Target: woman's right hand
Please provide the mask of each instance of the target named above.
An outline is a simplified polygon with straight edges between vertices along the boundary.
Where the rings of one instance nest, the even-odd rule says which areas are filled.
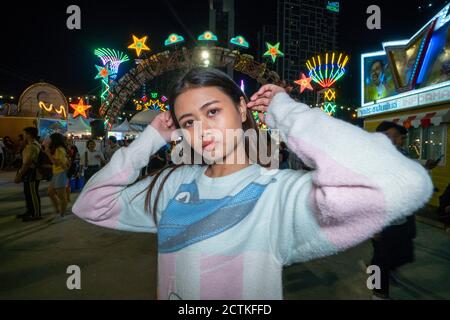
[[[169,111],[168,111],[160,113],[153,121],[152,121],[150,125],[154,127],[161,135],[166,141],[166,142],[170,142],[173,131],[175,131],[176,128],[173,120]]]

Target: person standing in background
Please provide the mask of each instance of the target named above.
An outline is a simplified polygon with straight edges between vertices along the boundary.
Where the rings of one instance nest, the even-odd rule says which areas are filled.
[[[4,139],[0,138],[0,170],[2,170],[4,165],[5,155],[4,157],[5,150],[4,152],[5,146],[3,142],[3,140]]]
[[[49,186],[48,193],[57,214],[59,213],[60,217],[64,217],[66,213],[67,203],[67,196],[66,192],[67,180],[67,171],[70,166],[70,161],[67,155],[67,151],[66,147],[65,138],[61,133],[53,133],[49,139],[45,140],[43,144],[45,153],[46,153],[52,163],[52,178]]]
[[[68,182],[68,184],[66,188],[67,196],[67,201],[70,202],[70,197],[71,191],[70,180],[78,176],[79,171],[80,157],[79,153],[78,148],[74,145],[73,140],[68,140],[68,155],[71,161],[70,162],[71,164],[67,172]]]
[[[117,142],[117,138],[114,136],[110,136],[108,139],[106,148],[105,153],[105,158],[107,164],[111,159],[113,155],[120,147],[118,143]]]
[[[36,128],[32,127],[28,127],[24,129],[25,145],[22,151],[22,164],[16,175],[15,182],[18,183],[23,182],[24,186],[24,191],[27,209],[26,213],[17,216],[18,218],[22,218],[23,222],[41,219],[41,202],[39,194],[39,181],[37,178],[36,166],[39,155],[41,149],[37,139],[38,132]]]
[[[94,140],[89,140],[86,144],[87,149],[84,154],[81,158],[81,165],[84,170],[84,179],[85,183],[97,172],[98,172],[105,163],[105,159],[102,153],[96,150],[96,144]]]
[[[279,168],[282,169],[289,169],[289,152],[285,143],[285,142],[282,141],[280,144],[279,158],[280,164]]]

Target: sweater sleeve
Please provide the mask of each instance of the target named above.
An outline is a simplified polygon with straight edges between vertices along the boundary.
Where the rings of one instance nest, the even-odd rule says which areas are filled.
[[[139,137],[127,147],[121,148],[115,152],[110,162],[101,170],[94,175],[87,183],[73,206],[72,211],[81,218],[91,223],[101,226],[115,229],[138,232],[156,232],[156,228],[151,214],[145,211],[145,201],[147,190],[152,178],[148,178],[135,183],[143,167],[147,166],[150,156],[158,151],[166,142],[154,127],[149,125]],[[154,190],[159,189],[157,184]]]
[[[384,134],[367,132],[356,126],[328,116],[320,109],[312,109],[291,99],[286,93],[278,93],[273,99],[268,109],[267,120],[268,125],[279,130],[281,138],[296,155],[313,171],[306,173],[290,170],[282,174],[285,178],[282,183],[277,210],[273,210],[271,228],[271,246],[274,253],[281,263],[286,264],[314,259],[336,253],[361,243],[395,220],[410,215],[425,204],[431,196],[433,188],[431,180],[426,170],[420,165],[401,154]]]

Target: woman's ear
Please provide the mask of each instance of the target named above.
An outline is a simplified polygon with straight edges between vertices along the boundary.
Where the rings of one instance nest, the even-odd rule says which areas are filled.
[[[245,100],[244,97],[241,97],[240,99],[239,110],[241,117],[241,121],[244,122],[247,120],[247,105]]]

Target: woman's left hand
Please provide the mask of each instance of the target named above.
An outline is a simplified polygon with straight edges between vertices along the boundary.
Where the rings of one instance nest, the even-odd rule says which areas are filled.
[[[268,111],[268,108],[274,96],[278,93],[287,91],[283,88],[272,84],[268,84],[263,86],[250,98],[250,102],[247,105],[248,108],[253,111],[258,111],[260,118],[263,118],[264,113]]]

